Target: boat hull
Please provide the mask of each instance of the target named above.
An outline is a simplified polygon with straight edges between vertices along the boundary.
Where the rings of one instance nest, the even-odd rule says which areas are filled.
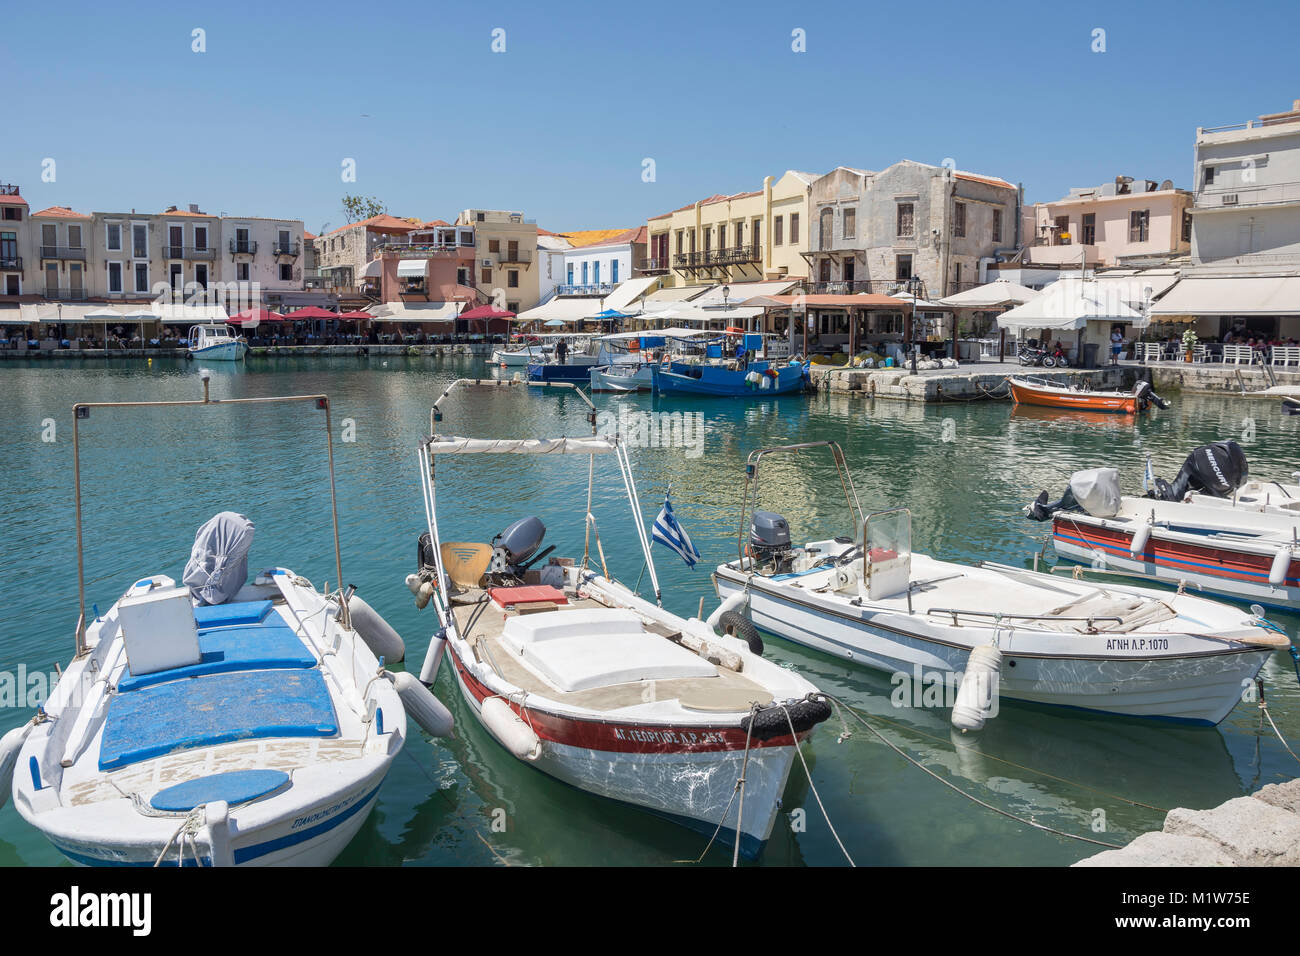
[[[524,710],[508,699],[509,706],[525,720],[541,740],[539,756],[523,762],[570,786],[642,809],[711,835],[718,829],[717,842],[733,846],[739,838],[741,854],[750,859],[757,857],[771,834],[795,755],[791,735],[751,743],[745,776],[745,811],[738,833],[734,824],[739,810],[732,798],[745,761],[745,730],[735,727],[686,726],[574,718],[530,705]],[[449,646],[461,694],[490,735],[505,747],[481,715],[483,700],[497,695],[467,669],[454,641]],[[726,813],[726,825],[718,828]]]
[[[497,350],[492,353],[491,363],[503,367],[527,367],[530,363],[534,363],[544,359],[545,354],[541,348],[537,347],[518,351],[511,351]]]
[[[1272,651],[1261,648],[1234,648],[1215,653],[1159,657],[1138,652],[1126,657],[1039,655],[1017,651],[1013,644],[1003,648],[1004,660],[998,687],[1000,699],[1072,708],[1112,715],[1162,719],[1197,725],[1217,725],[1234,708]],[[865,608],[856,619],[800,595],[787,594],[756,577],[749,588],[750,617],[757,627],[798,644],[893,675],[929,679],[931,675],[958,675],[964,672],[972,648],[881,625]],[[722,600],[744,589],[744,577],[719,569],[716,582]]]
[[[209,361],[239,361],[245,358],[248,348],[247,342],[235,341],[196,349],[192,347],[189,351],[191,358]]]
[[[805,369],[800,365],[772,365],[778,374],[767,389],[745,380],[749,371],[761,371],[768,366],[763,363],[745,370],[731,370],[716,366],[687,366],[674,364],[669,370],[655,368],[652,373],[654,391],[664,394],[683,394],[719,397],[767,397],[804,391],[806,384]]]
[[[1300,560],[1291,560],[1283,585],[1274,585],[1269,582],[1272,555],[1234,547],[1222,538],[1203,542],[1163,536],[1159,530],[1152,531],[1142,552],[1135,555],[1132,551],[1133,532],[1114,527],[1100,526],[1069,513],[1061,513],[1053,517],[1053,545],[1060,556],[1083,563],[1102,563],[1109,569],[1124,571],[1174,584],[1186,582],[1208,592],[1288,610],[1300,609]]]
[[[598,366],[590,370],[590,385],[592,391],[626,392],[631,391],[649,391],[653,389],[653,377],[651,365],[625,366]]]
[[[1049,407],[1132,415],[1138,412],[1138,396],[1114,392],[1078,392],[1066,389],[1037,387],[1012,378],[1008,382],[1015,403]]]

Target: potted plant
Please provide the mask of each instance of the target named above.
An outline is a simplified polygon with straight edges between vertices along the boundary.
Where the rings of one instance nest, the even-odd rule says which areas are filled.
[[[1183,333],[1182,339],[1185,351],[1185,362],[1192,362],[1195,347],[1198,341],[1198,337],[1194,330],[1189,329]]]

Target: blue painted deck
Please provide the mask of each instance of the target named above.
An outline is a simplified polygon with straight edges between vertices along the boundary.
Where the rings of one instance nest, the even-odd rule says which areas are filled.
[[[273,623],[214,628],[201,628],[198,635],[202,661],[198,664],[135,676],[128,671],[119,681],[117,687],[119,693],[135,692],[142,688],[181,679],[245,670],[309,668],[317,664],[316,658],[294,631],[277,617]]]
[[[111,770],[173,752],[247,739],[279,737],[330,737],[338,734],[337,721],[327,687],[319,670],[263,670],[219,673],[188,680],[175,680],[112,696],[101,740],[99,770]]]
[[[264,619],[272,607],[272,601],[268,600],[237,602],[218,605],[195,607],[194,614],[196,622],[201,629],[205,627],[216,627],[259,623]]]
[[[149,802],[154,809],[171,812],[187,812],[200,805],[222,800],[233,806],[248,802],[279,789],[290,781],[289,773],[279,770],[259,769],[217,773],[171,786],[157,792]]]

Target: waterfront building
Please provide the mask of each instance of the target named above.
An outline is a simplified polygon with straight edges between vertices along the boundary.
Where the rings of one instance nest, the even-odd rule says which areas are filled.
[[[26,266],[32,262],[32,249],[29,206],[20,193],[19,186],[12,184],[0,184],[0,300],[9,303],[21,301],[21,297],[35,294],[34,284],[27,280]]]
[[[536,221],[525,219],[521,212],[480,209],[465,209],[457,218],[455,226],[473,228],[475,235],[475,251],[474,284],[491,305],[516,313],[533,307],[538,303],[540,295],[539,271],[537,266],[538,232]]]
[[[375,248],[375,258],[367,267],[364,277],[365,286],[380,303],[411,305],[411,312],[454,318],[460,306],[486,301],[475,288],[476,230],[471,226],[452,225],[442,220],[434,220],[422,224],[401,236],[389,236]],[[393,315],[403,310],[389,310]]]
[[[537,252],[538,286],[539,303],[544,303],[554,296],[558,286],[565,282],[564,261],[565,251],[571,247],[567,237],[538,227]]]
[[[1201,340],[1222,341],[1228,336],[1269,341],[1300,339],[1300,99],[1286,112],[1263,115],[1241,124],[1197,129],[1194,150],[1194,201],[1191,209],[1190,262],[1182,269],[1180,281],[1152,310],[1155,317],[1190,319]]]
[[[367,267],[374,259],[379,246],[393,240],[403,238],[422,224],[420,220],[404,219],[386,214],[382,214],[342,226],[324,235],[318,236],[314,241],[322,289],[343,296],[357,297]],[[376,283],[373,294],[378,295]]]
[[[62,206],[53,206],[31,214],[30,234],[32,245],[33,278],[43,299],[50,302],[83,302],[103,288],[104,271],[91,268],[95,260],[88,252],[93,233],[93,217]]]
[[[1095,187],[1071,189],[1069,195],[1053,202],[1033,204],[1034,228],[1020,261],[1027,265],[1044,265],[1078,269],[1083,263],[1088,268],[1115,267],[1158,267],[1190,253],[1192,192],[1174,187],[1172,181],[1136,180],[1128,176],[1117,176],[1114,180]]]

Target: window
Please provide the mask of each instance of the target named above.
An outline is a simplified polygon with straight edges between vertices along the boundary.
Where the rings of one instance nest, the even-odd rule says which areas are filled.
[[[784,216],[777,216],[774,221],[773,226],[773,246],[778,246],[783,244],[783,234]]]
[[[0,234],[0,260],[9,260],[18,258],[17,245],[17,234],[14,232],[4,232]]]
[[[194,246],[197,251],[206,251],[208,244],[208,231],[206,226],[194,226]]]
[[[1096,236],[1096,213],[1087,213],[1082,215],[1081,220],[1081,225],[1080,242],[1085,245],[1090,245],[1095,244]]]
[[[492,271],[490,267],[483,267],[480,271],[480,284],[484,286],[490,286],[492,281]]]
[[[250,264],[246,262],[236,263],[236,277],[237,281],[249,281],[250,277]]]
[[[519,274],[518,270],[508,270],[508,277],[507,286],[511,288],[519,288]]]
[[[147,224],[136,224],[132,223],[132,241],[133,257],[138,258],[149,258],[148,239],[148,228]]]
[[[800,217],[798,213],[790,213],[790,244],[797,244],[799,241],[799,221]]]
[[[468,287],[470,282],[469,270],[465,268],[458,268],[456,282],[459,285]]]
[[[818,281],[822,283],[829,283],[831,280],[831,262],[829,258],[822,258],[819,264],[819,274]]]
[[[288,282],[293,280],[293,267],[291,263],[281,263],[279,267],[279,280]]]
[[[82,237],[82,226],[69,224],[68,229],[68,245],[70,249],[79,250],[83,248]]]
[[[566,282],[571,287],[574,283],[574,265],[570,263],[567,267],[567,278]]]
[[[1068,216],[1057,216],[1054,221],[1057,243],[1060,245],[1071,245],[1071,237],[1069,231],[1069,223]]]
[[[82,263],[78,262],[73,262],[69,264],[69,283],[71,291],[78,294],[84,290],[84,268]]]
[[[856,208],[846,208],[843,212],[843,225],[842,234],[844,239],[852,239],[856,237]]]
[[[718,244],[719,250],[725,250],[726,244],[727,226],[721,223],[718,227]]]
[[[194,280],[199,287],[206,290],[208,283],[208,266],[205,264],[196,264]]]
[[[46,286],[46,294],[47,298],[59,298],[59,267],[57,261],[46,264],[45,270],[46,278],[45,282]]]
[[[113,293],[120,293],[123,291],[122,270],[122,264],[119,262],[110,262],[107,266],[107,280],[108,292]]]
[[[1203,187],[1208,187],[1213,185],[1215,178],[1215,168],[1208,165],[1204,167],[1203,176]]]
[[[679,255],[683,254],[684,230],[678,230],[676,234],[676,253]]]
[[[752,221],[751,234],[751,241],[753,256],[758,257],[761,242],[762,228],[762,218],[757,218]]]
[[[616,285],[619,281],[619,259],[614,259],[611,263],[611,282]]]
[[[142,262],[134,264],[134,291],[143,293],[147,293],[150,289],[149,280],[149,266],[147,262]]]
[[[956,202],[954,206],[953,235],[957,238],[966,238],[966,203]]]
[[[499,253],[500,249],[500,239],[490,239],[488,245],[488,251],[491,253]]]
[[[1129,242],[1133,243],[1149,241],[1149,210],[1135,210],[1130,213],[1129,230]]]
[[[597,261],[593,263],[593,284],[599,286],[601,281],[600,277],[601,271],[601,263]]]
[[[582,285],[587,286],[589,283],[589,263],[585,261],[582,264]]]
[[[485,222],[485,213],[479,211],[476,215],[476,222]]]
[[[3,209],[3,219],[9,221],[22,221],[22,207],[16,206],[5,206]]]
[[[912,277],[912,254],[901,254],[896,256],[896,264],[895,277],[896,281],[906,281]]]
[[[834,210],[828,207],[821,210],[820,214],[818,248],[822,250],[832,249],[833,243],[833,220]]]
[[[909,202],[897,203],[897,220],[896,235],[901,238],[910,238],[914,236],[914,204]]]
[[[279,251],[284,252],[290,250],[290,232],[287,230],[278,230],[278,247]]]
[[[519,302],[515,301],[507,301],[507,311],[513,312],[517,314],[519,311]]]
[[[1002,240],[1002,211],[999,207],[992,210],[992,220],[991,241],[999,244]]]
[[[42,237],[41,241],[42,249],[42,256],[48,256],[52,257],[57,255],[57,227],[52,224],[42,224]]]
[[[1192,222],[1192,215],[1191,210],[1185,208],[1182,213],[1181,241],[1186,242],[1191,242]]]
[[[9,295],[21,295],[21,276],[16,274],[8,274],[5,278],[5,283],[4,294]]]
[[[172,263],[169,267],[169,284],[173,292],[182,293],[184,284],[183,275],[183,266],[179,263]],[[137,291],[139,290],[140,275],[142,266],[143,266],[147,282],[147,265],[140,263],[136,263]]]

